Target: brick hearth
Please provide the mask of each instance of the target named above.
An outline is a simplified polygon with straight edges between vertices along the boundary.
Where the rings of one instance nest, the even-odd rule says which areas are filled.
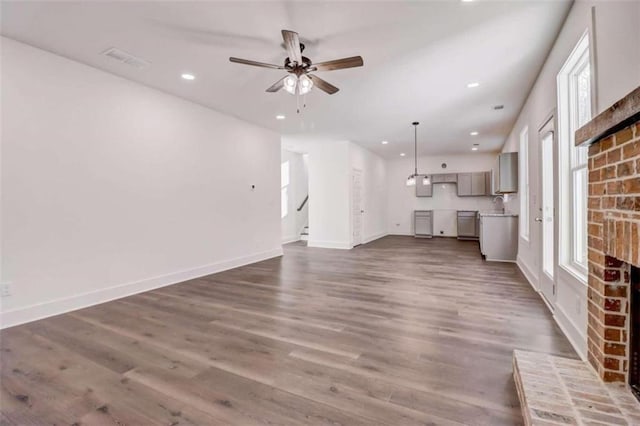
[[[588,262],[589,266],[588,291],[588,360],[604,381],[626,381],[629,356],[628,340],[629,334],[629,265],[640,266],[640,87],[577,132],[575,142],[590,144],[588,166],[589,173],[588,226]]]

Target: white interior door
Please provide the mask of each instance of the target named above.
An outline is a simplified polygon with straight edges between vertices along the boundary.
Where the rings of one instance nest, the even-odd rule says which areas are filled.
[[[353,247],[362,244],[363,218],[364,211],[362,197],[362,171],[358,169],[353,169],[352,174],[352,199],[353,233],[352,237],[353,243]]]
[[[541,204],[539,215],[535,219],[541,227],[541,256],[540,291],[552,308],[555,302],[557,255],[555,235],[556,231],[555,184],[556,167],[555,154],[555,135],[552,118],[539,132],[540,148]]]

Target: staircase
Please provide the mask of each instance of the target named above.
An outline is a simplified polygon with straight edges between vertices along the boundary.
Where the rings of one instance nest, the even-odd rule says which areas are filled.
[[[304,227],[300,235],[302,241],[308,241],[309,230],[309,226],[308,225]]]

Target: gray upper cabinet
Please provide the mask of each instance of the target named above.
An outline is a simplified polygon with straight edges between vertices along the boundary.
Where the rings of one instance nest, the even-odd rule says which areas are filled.
[[[486,195],[495,195],[495,193],[493,189],[493,172],[491,171],[487,171],[489,172],[485,172],[485,181]]]
[[[461,173],[457,174],[457,195],[461,197],[466,196],[481,196],[490,195],[490,191],[487,190],[486,177],[487,176],[486,172],[474,172],[472,173]]]
[[[424,183],[423,185],[423,176],[419,176],[416,180],[416,196],[419,197],[432,197],[433,193],[433,187],[432,183],[433,177],[430,178],[430,184],[425,185]]]
[[[511,152],[509,153],[501,153],[498,157],[493,172],[493,192],[498,194],[515,193],[518,191],[518,152]]]
[[[485,172],[475,172],[471,174],[471,196],[483,196],[487,195],[486,186],[486,176]]]
[[[457,181],[457,176],[459,176],[455,173],[447,173],[445,174],[436,174],[432,175],[432,183],[456,183]]]
[[[457,196],[472,196],[472,173],[459,173],[457,176]]]

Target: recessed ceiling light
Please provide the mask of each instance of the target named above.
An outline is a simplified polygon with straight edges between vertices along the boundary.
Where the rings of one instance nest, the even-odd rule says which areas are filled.
[[[469,135],[474,136],[476,136],[480,133],[477,131],[473,131],[469,133],[471,134]]]
[[[463,2],[471,2],[475,0],[473,0],[460,0]]]
[[[190,81],[195,79],[195,76],[192,74],[187,73],[183,73],[181,76],[182,78],[186,80],[190,80]]]
[[[276,115],[275,119],[276,118],[278,120],[283,120],[287,117],[284,115],[279,114],[281,115]]]
[[[388,144],[388,141],[384,140],[380,143],[382,143],[384,145]]]
[[[470,88],[474,88],[479,86],[481,84],[477,82],[473,82],[466,85],[468,86],[466,87]]]
[[[406,154],[404,153],[400,153],[400,156],[404,157]]]

